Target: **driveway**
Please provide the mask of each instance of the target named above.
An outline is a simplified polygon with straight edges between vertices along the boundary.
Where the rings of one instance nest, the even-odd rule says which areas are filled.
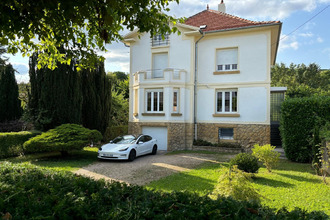
[[[144,185],[177,172],[188,171],[205,162],[220,163],[216,160],[219,156],[219,154],[187,154],[165,155],[166,152],[157,152],[157,155],[149,155],[136,158],[133,162],[121,161],[102,161],[94,163],[88,166],[75,171],[76,174],[90,177],[94,179],[104,179],[108,181],[115,181],[124,182],[128,184]],[[228,160],[232,155],[221,155],[221,160]]]

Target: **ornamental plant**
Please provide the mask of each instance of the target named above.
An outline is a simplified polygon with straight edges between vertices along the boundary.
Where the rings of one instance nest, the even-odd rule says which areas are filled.
[[[252,174],[241,171],[243,170],[238,169],[237,165],[229,167],[229,171],[220,176],[218,183],[211,197],[215,197],[216,198],[220,196],[225,197],[231,197],[236,200],[241,201],[250,201],[259,203],[261,196],[252,185],[251,180]]]
[[[246,153],[239,153],[241,154],[237,154],[230,162],[231,165],[237,165],[237,168],[245,172],[252,173],[257,173],[260,166],[258,163],[258,158],[250,154]]]
[[[45,152],[60,151],[62,155],[66,155],[69,151],[76,150],[80,150],[84,148],[88,144],[92,142],[97,142],[101,140],[102,136],[100,132],[96,130],[91,130],[83,127],[83,126],[75,124],[64,124],[62,125],[43,133],[42,134],[30,139],[24,143],[23,148],[24,146],[24,151],[28,153]]]
[[[276,146],[272,146],[269,144],[261,146],[258,145],[260,144],[256,144],[252,150],[252,155],[256,156],[266,167],[269,173],[270,171],[271,173],[272,168],[276,165],[279,159],[280,153],[279,153],[274,150]]]

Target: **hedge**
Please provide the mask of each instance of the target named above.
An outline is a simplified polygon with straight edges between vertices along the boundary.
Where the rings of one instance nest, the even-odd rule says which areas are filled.
[[[23,131],[19,132],[1,133],[0,134],[0,158],[2,158],[16,156],[23,154],[23,145],[26,141],[35,136],[40,134],[42,132],[36,131]]]
[[[142,187],[115,182],[109,183],[102,180],[95,181],[86,177],[77,176],[69,172],[59,172],[44,169],[31,165],[22,165],[5,162],[0,165],[0,217],[8,219],[117,219],[232,219],[327,219],[328,217],[325,213],[316,211],[312,212],[308,212],[300,209],[296,209],[290,212],[284,209],[277,211],[255,203],[243,202],[239,202],[229,198],[220,197],[214,201],[207,196],[200,197],[196,194],[192,194],[183,192],[176,192],[170,193],[150,191]]]
[[[111,140],[119,136],[128,134],[128,127],[127,125],[124,125],[120,126],[111,126],[107,128],[104,134],[104,141],[106,141],[106,142]]]
[[[317,129],[328,121],[330,121],[330,96],[317,97],[313,97],[305,98],[296,98],[288,99],[284,101],[281,108],[281,112],[280,129],[283,147],[287,158],[293,161],[298,162],[310,162],[313,157],[313,145],[312,147],[313,133],[314,129]]]
[[[80,125],[74,124],[64,124],[41,134],[25,142],[23,146],[24,148],[24,152],[32,153],[41,152],[46,152],[59,151],[65,154],[69,151],[74,150],[80,150],[87,145],[93,141],[94,143],[98,142],[102,140],[102,136],[100,132],[96,130],[90,130]]]

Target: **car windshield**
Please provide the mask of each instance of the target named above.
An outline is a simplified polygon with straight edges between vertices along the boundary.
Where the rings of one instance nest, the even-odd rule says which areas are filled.
[[[135,136],[131,135],[127,135],[123,136],[119,136],[115,138],[115,139],[111,141],[111,143],[118,144],[129,144],[134,142],[137,138]]]

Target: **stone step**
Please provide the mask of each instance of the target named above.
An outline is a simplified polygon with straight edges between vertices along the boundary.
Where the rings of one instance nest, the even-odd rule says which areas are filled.
[[[284,149],[280,147],[281,148],[275,148],[275,152],[276,151],[280,153],[280,159],[287,159],[285,155]]]

